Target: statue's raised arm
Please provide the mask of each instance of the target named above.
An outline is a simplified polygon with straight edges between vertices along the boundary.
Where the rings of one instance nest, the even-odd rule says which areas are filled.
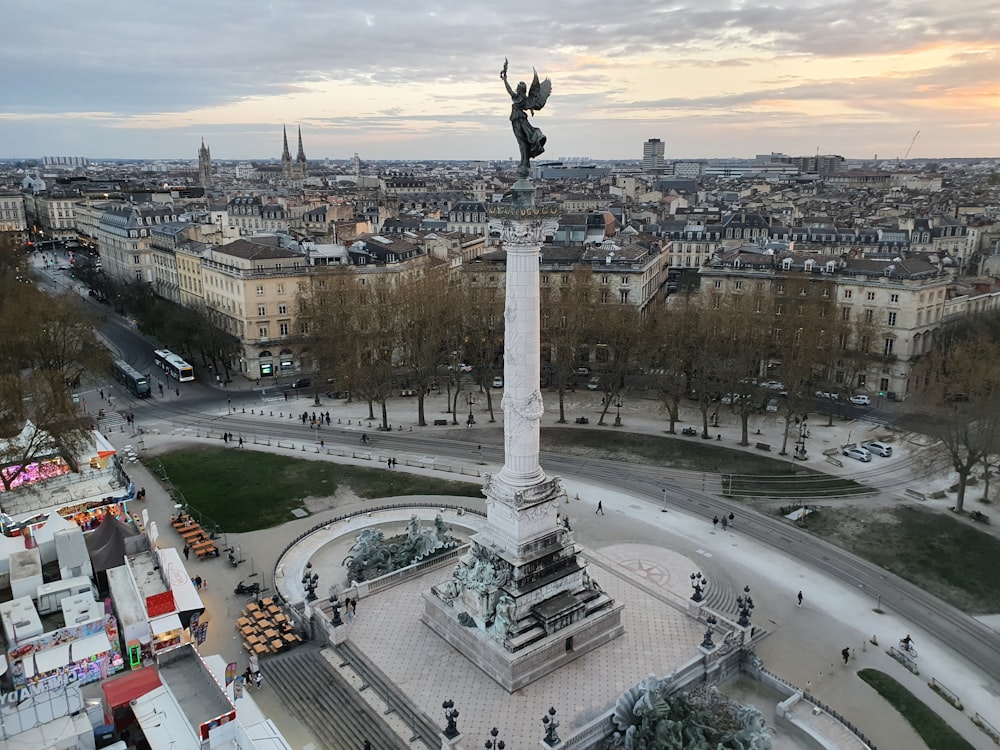
[[[516,89],[512,89],[507,79],[508,64],[506,58],[500,76],[513,103],[510,118],[513,131],[519,147],[520,157],[518,176],[524,178],[528,177],[530,169],[530,160],[544,153],[546,138],[542,131],[528,122],[528,114],[543,108],[551,92],[552,86],[548,78],[540,81],[537,72],[533,70],[533,81],[529,89],[523,81],[519,82]]]

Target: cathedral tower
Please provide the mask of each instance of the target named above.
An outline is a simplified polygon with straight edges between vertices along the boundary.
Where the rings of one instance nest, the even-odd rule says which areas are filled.
[[[203,137],[198,154],[198,165],[199,183],[202,188],[211,188],[213,183],[211,156],[210,151]]]

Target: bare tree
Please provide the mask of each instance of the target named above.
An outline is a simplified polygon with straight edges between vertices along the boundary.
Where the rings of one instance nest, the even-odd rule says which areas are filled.
[[[594,293],[593,272],[590,266],[581,265],[576,267],[571,275],[563,278],[565,282],[557,287],[543,286],[541,301],[541,322],[543,345],[547,348],[552,360],[554,378],[558,394],[559,410],[558,423],[565,423],[565,396],[567,391],[575,386],[577,369],[580,365],[580,355],[589,337],[592,321]]]
[[[1000,342],[980,321],[972,320],[945,329],[939,338],[938,346],[915,367],[915,378],[920,387],[917,395],[925,407],[934,410],[936,432],[949,462],[958,476],[955,511],[963,512],[967,486],[975,467],[1000,450],[1000,374],[994,365],[1000,358]]]

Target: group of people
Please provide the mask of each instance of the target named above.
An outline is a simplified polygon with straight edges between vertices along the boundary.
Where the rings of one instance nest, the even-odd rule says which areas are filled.
[[[252,682],[259,690],[262,686],[263,675],[260,670],[258,658],[256,654],[251,653],[249,657],[249,663],[244,673],[244,682],[248,685]]]
[[[230,443],[234,441],[233,433],[229,432],[224,432],[222,437],[223,437],[224,442]],[[241,449],[243,446],[243,438],[240,436],[238,439],[238,444]]]
[[[308,422],[312,427],[325,423],[328,427],[331,423],[330,412],[319,412],[318,414],[314,412],[310,415],[308,412],[304,412],[299,416],[304,426]]]
[[[734,513],[730,512],[727,517],[724,513],[721,518],[717,514],[713,518],[713,527],[717,528],[721,522],[722,530],[725,530],[729,527],[734,525],[734,521],[735,517]]]

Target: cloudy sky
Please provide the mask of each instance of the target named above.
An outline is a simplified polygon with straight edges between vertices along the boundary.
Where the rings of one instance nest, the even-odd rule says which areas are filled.
[[[364,159],[494,159],[517,154],[508,123],[509,101],[497,74],[508,56],[512,82],[530,77],[533,66],[553,82],[553,96],[534,121],[549,136],[546,157],[640,158],[643,140],[655,136],[665,141],[667,158],[746,156],[778,150],[790,154],[835,153],[857,158],[902,156],[919,129],[911,157],[997,156],[1000,148],[1000,7],[998,0],[960,0],[951,4],[918,0],[803,0],[769,3],[716,0],[272,0],[95,0],[3,0],[2,17],[8,30],[0,49],[0,156],[194,157],[203,135],[216,159],[279,157],[282,124],[303,129],[306,154],[311,160],[351,158],[356,151]]]

